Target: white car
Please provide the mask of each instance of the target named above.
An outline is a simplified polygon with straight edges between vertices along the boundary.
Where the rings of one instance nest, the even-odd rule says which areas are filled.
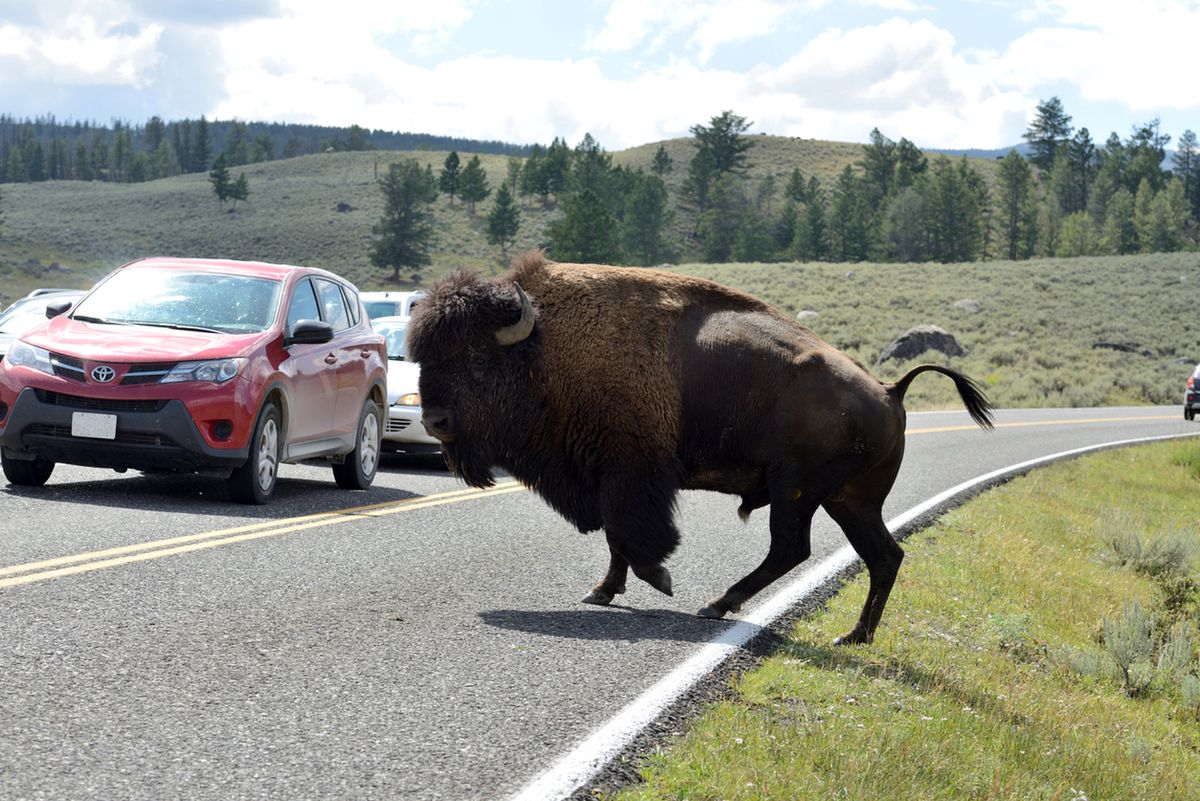
[[[374,320],[386,317],[410,317],[413,309],[425,296],[425,292],[418,290],[416,291],[377,291],[360,293],[360,297],[370,319]]]
[[[437,440],[427,434],[421,422],[421,410],[418,386],[419,376],[419,365],[406,359],[405,334],[409,318],[405,316],[389,316],[371,320],[372,329],[385,337],[388,360],[388,414],[381,444],[384,450],[406,454],[423,455],[440,453],[440,445]],[[369,301],[364,300],[365,305],[370,305]]]
[[[0,313],[0,361],[2,361],[8,349],[16,338],[47,318],[46,306],[64,301],[72,303],[87,293],[83,290],[43,289],[32,292],[27,296],[16,301]]]

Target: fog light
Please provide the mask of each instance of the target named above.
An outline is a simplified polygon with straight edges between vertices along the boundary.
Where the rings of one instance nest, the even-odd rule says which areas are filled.
[[[212,428],[214,438],[221,440],[226,440],[233,434],[233,424],[229,421],[222,420],[215,423]]]

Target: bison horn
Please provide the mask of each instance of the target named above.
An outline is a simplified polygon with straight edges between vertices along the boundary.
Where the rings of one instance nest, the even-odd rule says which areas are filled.
[[[500,345],[508,347],[522,341],[528,337],[532,331],[534,324],[534,311],[529,299],[522,289],[518,284],[513,284],[516,288],[521,304],[521,317],[516,323],[499,329],[495,332],[495,336]]]

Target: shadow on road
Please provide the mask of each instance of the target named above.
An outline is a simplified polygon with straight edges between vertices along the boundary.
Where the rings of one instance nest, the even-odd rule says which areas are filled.
[[[654,640],[706,643],[719,637],[735,625],[753,625],[734,620],[715,621],[672,610],[656,609],[636,609],[614,605],[576,610],[493,610],[479,613],[479,618],[487,625],[509,630],[561,638],[636,642]],[[754,626],[756,639],[767,630]]]
[[[336,511],[341,509],[418,497],[416,493],[376,486],[364,491],[349,491],[338,488],[333,482],[292,477],[280,478],[274,496],[268,504],[259,506],[230,503],[224,480],[197,475],[175,474],[134,475],[117,478],[106,477],[100,480],[53,483],[37,488],[0,485],[0,495],[35,499],[49,503],[81,504],[102,507],[135,509],[141,512],[150,511],[262,519],[284,518],[300,515]]]

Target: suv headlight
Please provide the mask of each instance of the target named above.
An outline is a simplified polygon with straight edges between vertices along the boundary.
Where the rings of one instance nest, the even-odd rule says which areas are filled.
[[[410,393],[399,396],[393,405],[417,406],[421,405],[420,397],[419,393]]]
[[[22,341],[18,340],[12,343],[5,357],[6,363],[12,366],[22,366],[37,370],[47,374],[53,374],[50,351],[32,346]]]
[[[194,381],[201,381],[215,383],[222,383],[236,377],[244,367],[248,360],[244,358],[229,358],[216,360],[182,362],[178,364],[160,380],[160,384]]]

